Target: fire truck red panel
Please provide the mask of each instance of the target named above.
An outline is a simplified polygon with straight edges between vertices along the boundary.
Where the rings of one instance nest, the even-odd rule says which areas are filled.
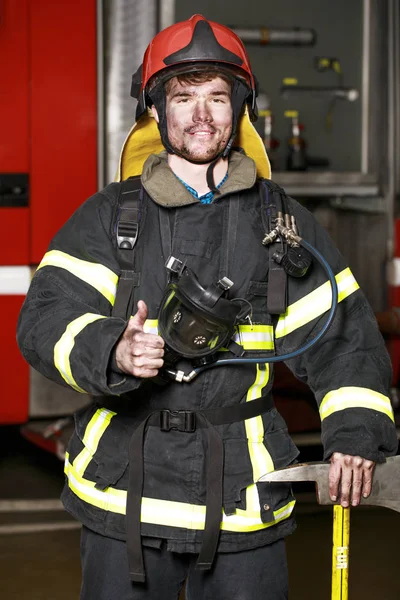
[[[0,55],[2,59],[2,84],[0,98],[0,308],[3,317],[2,324],[0,358],[0,423],[24,423],[29,417],[29,368],[20,355],[14,338],[18,315],[30,277],[29,267],[39,263],[51,238],[77,207],[97,190],[97,93],[96,0],[89,0],[79,3],[67,0],[4,0],[0,4]]]
[[[29,367],[22,357],[17,346],[16,339],[15,329],[19,311],[25,296],[4,295],[0,295],[0,310],[2,315],[7,315],[2,320],[1,344],[4,351],[1,352],[0,379],[0,424],[16,424],[25,422],[28,418],[29,400]]]
[[[28,30],[28,0],[2,0],[0,7],[0,42],[1,72],[0,115],[0,173],[29,172],[28,115],[29,103]],[[0,212],[1,220],[5,215]]]
[[[29,247],[30,235],[29,212],[29,208],[16,208],[0,207],[0,265],[8,266],[9,265],[29,265]]]
[[[70,215],[85,199],[96,191],[97,181],[97,137],[96,64],[97,60],[96,41],[96,0],[89,0],[79,3],[66,1],[36,0],[31,4],[31,73],[32,81],[31,124],[32,158],[30,207],[32,216],[31,263],[39,263],[51,238]]]

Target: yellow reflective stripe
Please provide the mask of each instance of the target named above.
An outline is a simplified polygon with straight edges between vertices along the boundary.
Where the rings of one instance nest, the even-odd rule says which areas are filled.
[[[394,416],[392,406],[388,397],[370,389],[359,387],[344,387],[332,391],[325,395],[320,405],[319,409],[321,421],[328,417],[333,413],[350,408],[365,408],[381,412],[387,415],[394,422]]]
[[[296,302],[289,306],[285,314],[281,315],[277,324],[275,332],[275,337],[280,338],[292,332],[311,321],[330,309],[332,300],[332,295],[330,282],[328,281]],[[348,267],[347,269],[336,275],[336,280],[338,288],[338,301],[341,301],[360,288]]]
[[[185,503],[143,498],[142,502],[141,521],[143,522],[168,526],[183,527],[188,529],[203,530],[205,526],[206,506],[194,505]],[[260,517],[260,510],[252,514],[246,510],[237,510],[235,514],[227,516],[225,513],[222,514],[221,529],[226,531],[237,532],[248,532],[267,528],[288,517],[291,513],[295,502],[293,501],[282,508],[274,512],[274,520],[268,523],[263,523]]]
[[[193,530],[203,530],[205,526],[205,519],[206,507],[202,505],[195,505],[187,503],[153,499],[142,497],[141,521],[153,524],[176,527],[181,527]],[[78,473],[75,467],[69,463],[69,458],[67,453],[65,464],[65,471],[70,489],[82,500],[101,509],[124,515],[126,511],[126,504],[127,492],[110,487],[102,491],[95,488],[95,483],[88,480]],[[274,512],[274,520],[268,523],[263,523],[260,518],[260,511],[255,512],[238,509],[234,515],[227,516],[223,513],[221,525],[221,529],[234,532],[248,532],[268,528],[289,517],[296,501],[292,501]]]
[[[91,460],[93,459],[93,456],[89,450],[85,447],[83,449],[78,455],[75,459],[74,463],[74,467],[76,467],[80,473],[84,473]]]
[[[105,317],[97,314],[87,313],[72,321],[68,326],[59,340],[55,345],[54,350],[54,362],[55,366],[65,381],[69,385],[77,391],[83,393],[87,393],[83,389],[79,387],[74,378],[71,371],[70,360],[70,355],[75,343],[75,338],[87,325]]]
[[[274,350],[273,325],[239,325],[238,330],[232,338],[235,342],[243,346],[244,350]]]
[[[116,490],[112,488],[107,488],[103,491],[95,489],[95,483],[86,479],[79,475],[73,465],[69,463],[69,459],[66,454],[65,467],[65,473],[68,478],[68,484],[71,490],[81,499],[87,503],[102,509],[121,514],[126,514],[126,491],[120,490]]]
[[[245,428],[248,441],[249,453],[253,469],[253,481],[257,482],[263,474],[273,471],[274,467],[272,459],[264,444],[264,429],[262,415],[245,420]],[[256,368],[256,378],[254,384],[248,389],[246,401],[248,402],[261,397],[263,388],[267,385],[269,378],[269,367],[268,363],[263,370],[257,363]]]
[[[274,350],[274,344],[273,325],[239,325],[237,330],[232,339],[236,342],[242,345],[245,350]],[[144,332],[149,333],[158,334],[158,319],[147,319],[144,325]]]
[[[104,408],[99,408],[94,414],[87,425],[83,439],[83,442],[85,447],[79,455],[74,459],[74,466],[78,472],[83,474],[94,455],[97,450],[100,439],[109,425],[112,418],[116,413]]]
[[[256,484],[252,484],[246,488],[246,512],[252,514],[257,514],[260,518],[260,501],[257,486]]]
[[[245,427],[248,443],[249,455],[253,470],[253,481],[257,482],[263,474],[273,471],[274,467],[272,459],[264,444],[264,428],[261,414],[245,421]],[[246,402],[254,400],[262,396],[262,390],[269,381],[269,366],[267,363],[263,369],[258,363],[256,366],[256,376],[254,384],[250,387],[247,393]],[[261,521],[260,499],[257,487],[254,483],[246,488],[246,510],[253,514],[257,514]]]
[[[71,490],[84,501],[105,510],[125,515],[127,492],[110,487],[102,491],[96,489],[94,483],[84,478],[83,474],[98,445],[100,439],[115,413],[100,408],[93,416],[86,429],[83,441],[90,449],[85,448],[75,460],[73,465],[70,464],[67,455],[65,468]],[[142,497],[141,521],[154,524],[200,530],[204,530],[206,507],[187,503],[159,500]],[[269,527],[289,517],[296,501],[291,501],[274,513],[274,520],[268,523],[263,523],[261,516],[259,494],[255,483],[246,488],[246,510],[237,509],[235,514],[227,516],[223,511],[221,526],[223,530],[238,532],[255,531]],[[254,482],[263,474],[275,470],[272,459],[264,444],[264,429],[261,415],[245,421],[250,457],[253,467]],[[268,364],[265,369],[257,365],[255,382],[248,390],[246,402],[260,397],[263,389],[269,380]]]
[[[79,259],[61,251],[53,250],[46,253],[38,267],[38,270],[47,266],[52,266],[64,269],[92,286],[98,291],[113,305],[115,301],[116,290],[118,281],[118,275],[103,265]]]
[[[116,415],[116,413],[104,408],[99,408],[92,417],[86,428],[85,433],[83,438],[83,442],[93,455],[94,455],[97,450],[100,439],[111,422],[112,417]]]
[[[153,334],[158,335],[158,320],[156,319],[147,319],[144,324],[143,328],[144,332]]]

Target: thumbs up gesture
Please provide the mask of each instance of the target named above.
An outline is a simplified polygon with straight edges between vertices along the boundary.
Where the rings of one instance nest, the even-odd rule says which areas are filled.
[[[116,362],[119,369],[128,374],[141,378],[149,378],[154,377],[158,374],[158,370],[163,366],[164,346],[164,341],[160,336],[150,333],[145,333],[143,329],[148,313],[147,306],[144,301],[140,300],[137,305],[137,313],[129,319],[128,325],[116,346]]]

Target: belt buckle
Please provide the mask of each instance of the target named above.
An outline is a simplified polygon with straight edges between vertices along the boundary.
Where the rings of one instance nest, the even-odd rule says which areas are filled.
[[[160,429],[167,432],[173,429],[183,432],[190,433],[195,431],[196,427],[196,415],[194,411],[187,411],[183,410],[171,411],[167,409],[160,411]]]

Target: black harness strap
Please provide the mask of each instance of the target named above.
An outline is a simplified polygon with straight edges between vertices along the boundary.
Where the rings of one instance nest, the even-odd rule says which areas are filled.
[[[206,480],[206,506],[205,525],[201,549],[196,564],[196,570],[207,570],[211,569],[215,554],[217,549],[220,532],[220,528],[222,517],[223,491],[224,444],[218,432],[202,413],[197,415],[197,420],[201,425],[206,427],[208,444],[207,451]]]
[[[172,236],[170,220],[170,214],[171,210],[163,207],[159,207],[159,223],[161,240],[164,262],[166,263],[168,259],[172,253]]]
[[[240,197],[234,197],[226,205],[227,217],[223,221],[223,226],[221,246],[221,252],[219,273],[219,277],[222,278],[226,276],[229,277],[230,269],[233,261],[232,259],[236,246],[236,241],[238,224],[239,206]]]
[[[127,321],[132,314],[133,304],[133,294],[134,288],[140,284],[140,272],[134,272],[134,248],[138,238],[139,232],[139,224],[143,216],[143,189],[141,183],[140,177],[131,177],[121,183],[120,193],[118,198],[116,220],[116,230],[118,254],[119,262],[121,269],[114,306],[113,305],[112,316],[122,318]]]
[[[275,248],[279,251],[282,246],[282,242],[278,240],[271,244],[269,259],[268,286],[267,305],[268,314],[276,315],[285,314],[287,307],[287,275],[285,271],[273,258]]]
[[[211,569],[219,541],[223,504],[223,476],[224,450],[223,441],[214,426],[242,421],[265,413],[273,407],[272,399],[268,396],[253,401],[228,407],[199,411],[180,411],[161,410],[150,414],[139,426],[132,435],[129,446],[129,478],[126,509],[127,527],[127,545],[130,577],[133,582],[145,582],[145,574],[141,543],[141,515],[144,474],[144,463],[143,450],[146,431],[149,426],[157,426],[163,431],[167,432],[173,429],[188,433],[193,432],[198,428],[206,429],[208,446],[207,451],[206,476],[206,506],[205,525],[202,544],[196,567],[200,570]],[[131,315],[134,287],[140,284],[140,273],[134,270],[134,249],[139,233],[139,224],[144,215],[143,191],[139,177],[127,179],[121,186],[116,226],[118,249],[121,271],[113,312],[113,316],[118,316],[127,320]],[[236,243],[239,211],[239,201],[229,203],[228,217],[224,222],[220,267],[220,275],[225,277],[228,273]],[[281,309],[282,289],[286,297],[286,274],[274,261],[272,266],[270,257],[270,274],[268,295],[277,296],[277,309]],[[169,212],[160,208],[159,221],[163,253],[166,260],[170,254],[172,243],[172,235]],[[268,188],[263,186],[261,215],[266,213],[268,201]],[[285,276],[284,285],[275,277],[281,270]],[[275,273],[272,277],[271,270]]]
[[[286,245],[284,240],[277,236],[275,241],[270,244],[269,251],[268,290],[267,295],[267,309],[269,314],[274,315],[285,314],[287,307],[287,275],[280,263],[275,260],[274,256],[283,256],[286,251]],[[259,184],[259,189],[261,201],[261,212],[264,229],[266,232],[272,230],[277,216],[277,212],[283,212],[279,186],[273,187],[271,183],[261,180]],[[271,192],[272,200],[270,197]]]
[[[197,428],[205,428],[207,432],[208,449],[207,447],[206,504],[205,526],[201,550],[196,565],[197,570],[207,570],[211,568],[218,544],[222,516],[223,498],[222,488],[223,484],[223,466],[224,460],[223,441],[214,426],[242,421],[262,414],[273,408],[273,401],[269,395],[252,401],[227,407],[198,411],[176,411],[164,410],[153,412],[142,422],[132,435],[129,447],[129,477],[126,512],[127,520],[127,545],[130,577],[133,582],[145,582],[145,574],[141,543],[141,509],[144,475],[144,467],[143,448],[146,429],[150,426],[158,426],[163,431],[167,432],[173,429],[192,434]]]

